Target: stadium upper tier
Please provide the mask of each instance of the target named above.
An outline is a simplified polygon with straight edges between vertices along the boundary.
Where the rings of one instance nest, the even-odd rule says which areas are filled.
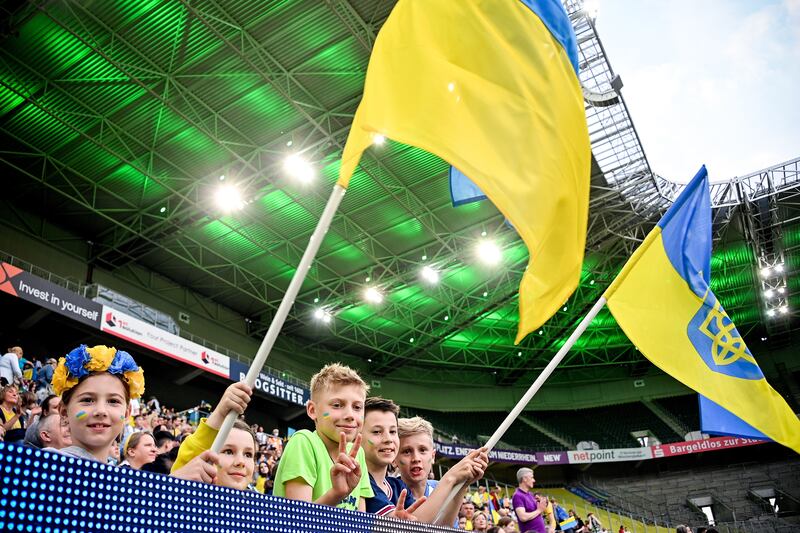
[[[663,443],[683,441],[686,433],[699,429],[698,405],[696,395],[656,400],[665,412],[657,414],[642,402],[637,402],[574,410],[525,411],[520,419],[513,424],[503,438],[503,442],[518,448],[532,450],[560,450],[573,449],[581,441],[595,442],[602,448],[625,448],[642,446],[637,437],[643,435],[653,437]],[[443,412],[420,409],[405,409],[407,415],[417,414],[431,421],[442,436],[452,438],[455,434],[462,442],[473,444],[483,443],[497,428],[506,416],[506,412]],[[668,421],[662,420],[661,416],[672,417],[683,423],[684,427],[673,429]]]

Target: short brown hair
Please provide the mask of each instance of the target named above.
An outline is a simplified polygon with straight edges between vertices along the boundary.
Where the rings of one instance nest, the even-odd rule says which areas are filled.
[[[391,400],[380,397],[371,397],[366,399],[364,407],[364,411],[365,415],[372,411],[389,412],[393,413],[397,417],[400,411],[400,407],[396,403]]]
[[[409,418],[402,418],[398,420],[398,435],[401,439],[405,437],[417,434],[424,434],[430,437],[433,442],[433,428],[432,424],[421,417],[416,416]]]
[[[364,389],[365,395],[368,391],[369,387],[363,380],[356,371],[349,367],[338,363],[332,363],[325,366],[311,378],[310,385],[312,399],[324,390],[333,386],[338,386],[357,385]]]
[[[237,418],[234,423],[233,429],[237,429],[245,432],[249,434],[253,440],[254,446],[254,451],[258,451],[259,447],[256,436],[251,427],[241,418]],[[255,461],[255,455],[253,460]]]

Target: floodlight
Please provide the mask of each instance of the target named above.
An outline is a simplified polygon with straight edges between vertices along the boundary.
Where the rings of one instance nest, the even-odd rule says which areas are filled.
[[[784,294],[785,292],[785,287],[782,286],[777,288],[777,292],[780,294]]]
[[[421,277],[427,282],[431,284],[436,284],[439,280],[439,274],[436,270],[431,267],[426,265],[421,270]]]
[[[761,269],[760,273],[763,278],[765,278],[769,277],[772,272],[772,269],[769,267],[765,267]]]
[[[415,339],[414,337],[411,337],[409,340],[410,343],[414,343]]]
[[[159,212],[163,214],[164,213],[166,212],[167,208],[164,206],[162,206],[159,211]]]
[[[780,307],[779,310],[781,314],[786,314],[790,311],[789,310],[787,305],[784,305]]]
[[[477,254],[481,261],[488,265],[496,265],[501,261],[502,257],[501,249],[491,240],[481,240],[477,247]]]
[[[215,200],[220,209],[227,212],[242,209],[244,206],[239,190],[233,185],[220,185],[215,192]]]
[[[385,143],[386,139],[385,135],[379,134],[375,134],[372,139],[373,144],[379,146],[383,145]]]
[[[775,316],[775,309],[771,308],[772,309],[768,309],[767,312],[766,312],[769,317],[771,317]]]
[[[781,263],[778,264],[777,263],[774,267],[775,272],[779,274],[784,272],[784,265]]]
[[[382,303],[383,299],[383,295],[380,291],[373,287],[370,287],[365,290],[364,295],[365,300],[371,303],[378,304]]]
[[[772,289],[768,289],[763,292],[765,298],[771,298],[775,295],[775,291]]]
[[[332,318],[331,314],[323,308],[316,308],[313,314],[314,318],[326,324],[328,324],[331,322]]]
[[[301,156],[297,154],[291,154],[284,161],[284,169],[290,177],[302,183],[310,183],[314,177],[314,170],[310,163]]]

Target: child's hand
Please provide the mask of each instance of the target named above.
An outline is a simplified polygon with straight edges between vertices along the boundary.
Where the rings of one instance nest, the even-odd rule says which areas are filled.
[[[218,455],[210,450],[206,450],[178,470],[171,473],[172,476],[183,479],[208,483],[213,483],[217,473],[217,465],[219,461]]]
[[[445,474],[453,477],[454,484],[472,483],[482,478],[485,470],[488,466],[488,456],[486,448],[481,448],[472,451]]]
[[[361,472],[360,465],[356,458],[362,439],[361,433],[358,434],[349,453],[346,450],[346,436],[343,432],[340,434],[339,447],[339,453],[330,472],[332,485],[332,488],[340,499],[345,497],[352,493],[359,484],[361,480]]]
[[[424,496],[414,502],[411,506],[406,509],[405,506],[405,502],[407,494],[407,489],[403,489],[400,494],[393,515],[394,518],[403,519],[401,520],[419,521],[413,514],[420,505],[426,501],[427,497]]]
[[[252,389],[243,382],[238,382],[231,385],[226,389],[216,407],[206,421],[206,424],[213,429],[219,430],[224,420],[229,412],[233,411],[239,414],[243,414],[247,407],[252,395]]]

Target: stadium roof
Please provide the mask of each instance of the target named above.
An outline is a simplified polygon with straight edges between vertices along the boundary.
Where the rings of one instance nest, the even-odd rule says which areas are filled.
[[[395,2],[382,0],[210,1],[134,0],[97,4],[63,1],[7,6],[0,29],[0,167],[4,171],[3,222],[86,260],[88,264],[124,274],[130,265],[142,266],[234,310],[249,321],[251,335],[260,338],[286,288],[337,175],[339,158],[361,91],[372,42]],[[390,142],[367,152],[283,331],[299,345],[361,358],[373,376],[443,383],[513,384],[545,365],[681,187],[652,173],[591,19],[571,0],[566,5],[576,28],[593,154],[589,236],[581,285],[559,313],[517,347],[513,344],[518,317],[516,293],[528,250],[487,202],[451,207],[445,162],[417,149]],[[714,186],[715,228],[712,287],[747,339],[781,339],[798,326],[800,239],[798,216],[798,160]],[[651,368],[604,310],[564,361],[572,379],[597,379],[621,373],[640,376]],[[484,238],[493,238],[503,251],[501,267],[485,268],[475,259],[474,246]],[[314,176],[307,184],[289,177],[284,159],[297,153],[311,164]],[[225,213],[213,201],[221,184],[238,187],[243,208]],[[365,303],[362,293],[371,285],[386,296],[380,305]],[[427,284],[419,278],[425,264],[439,271],[439,283]],[[333,316],[327,325],[313,316],[319,306]],[[779,264],[785,267],[762,278],[760,271]]]

